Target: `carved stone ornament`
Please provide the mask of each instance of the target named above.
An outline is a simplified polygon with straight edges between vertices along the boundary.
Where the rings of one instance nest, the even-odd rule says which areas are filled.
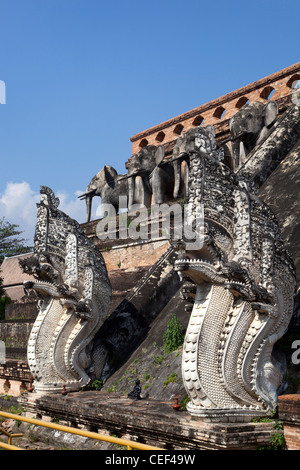
[[[24,283],[25,290],[34,289],[40,298],[40,310],[32,329],[28,344],[28,362],[34,381],[35,390],[42,393],[80,390],[90,381],[89,370],[93,368],[90,350],[91,342],[107,316],[111,299],[111,288],[105,264],[101,254],[90,242],[82,232],[78,223],[58,209],[59,201],[49,187],[41,186],[41,202],[37,204],[38,213],[34,244],[34,256],[20,262],[23,270],[34,275],[36,282],[29,281]]]
[[[264,416],[276,407],[278,395],[284,388],[284,362],[274,346],[285,332],[291,319],[295,289],[295,274],[293,264],[283,244],[275,218],[268,207],[256,196],[250,181],[241,180],[222,162],[215,144],[211,142],[212,136],[211,129],[199,128],[189,135],[189,130],[174,150],[175,154],[187,152],[189,162],[188,201],[196,209],[199,204],[204,205],[204,242],[202,248],[188,251],[183,241],[174,267],[185,280],[183,292],[187,300],[192,302],[192,310],[184,344],[182,370],[184,384],[190,399],[187,408],[191,415],[210,421],[247,421],[256,416]]]

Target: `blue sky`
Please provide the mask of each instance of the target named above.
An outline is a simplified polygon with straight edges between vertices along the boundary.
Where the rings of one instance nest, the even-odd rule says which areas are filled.
[[[35,203],[39,200],[39,185],[49,185],[61,199],[61,208],[82,223],[85,219],[84,202],[77,199],[77,195],[84,191],[91,178],[106,164],[114,166],[119,173],[125,172],[125,163],[131,154],[130,137],[143,130],[191,109],[299,61],[299,30],[300,4],[299,0],[206,1],[150,0],[0,0],[0,79],[6,83],[6,105],[0,104],[0,148],[1,168],[0,191],[0,216],[19,225],[31,243],[36,217]]]

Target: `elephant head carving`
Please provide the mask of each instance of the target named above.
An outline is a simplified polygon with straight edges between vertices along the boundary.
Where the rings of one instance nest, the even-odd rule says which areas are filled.
[[[165,153],[162,145],[158,147],[152,145],[144,147],[135,155],[130,159],[128,167],[128,181],[129,209],[133,204],[137,204],[149,207],[151,203],[158,204],[162,203],[171,198],[174,184],[174,173],[172,165],[164,160]]]
[[[215,138],[215,131],[214,127],[209,125],[205,127],[197,126],[189,130],[177,139],[173,152],[174,180],[174,188],[173,195],[174,199],[184,196],[184,197],[188,195],[189,164],[190,156],[193,153],[201,151],[205,153],[209,150],[218,159],[223,159],[223,153],[218,149]]]
[[[128,183],[122,174],[118,175],[117,171],[111,165],[105,165],[92,179],[88,185],[85,193],[78,198],[86,200],[87,216],[86,221],[89,222],[91,217],[92,200],[94,196],[100,196],[102,204],[111,204],[118,212],[119,204],[119,196],[128,196]]]
[[[163,161],[165,156],[164,149],[162,145],[158,147],[151,145],[143,148],[129,160],[128,173],[119,175],[115,169],[109,165],[105,165],[100,172],[95,175],[87,186],[86,192],[78,198],[86,200],[87,214],[87,222],[89,222],[91,217],[92,200],[94,196],[100,196],[102,204],[111,204],[118,212],[119,206],[119,196],[128,196],[128,207],[130,209],[135,204],[141,205],[149,207],[151,203],[159,204],[171,199],[173,191],[174,181],[174,172],[172,164]]]
[[[254,147],[260,143],[267,134],[270,128],[273,124],[278,114],[278,106],[276,102],[270,101],[266,104],[259,102],[254,102],[244,105],[232,118],[229,123],[232,143],[232,153],[234,170],[237,170],[243,163],[248,155]]]

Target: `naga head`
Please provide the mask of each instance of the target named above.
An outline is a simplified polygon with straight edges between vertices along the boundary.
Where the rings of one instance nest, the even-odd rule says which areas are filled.
[[[34,276],[34,280],[24,282],[25,291],[34,290],[40,299],[40,311],[31,332],[28,344],[28,363],[35,381],[35,388],[41,392],[61,391],[63,386],[68,390],[78,390],[89,382],[90,377],[86,370],[92,365],[88,347],[94,336],[104,321],[108,312],[111,296],[111,288],[102,254],[91,243],[85,235],[77,222],[58,209],[59,201],[49,187],[41,186],[41,201],[38,205],[38,217],[34,240],[34,253],[32,257],[20,261],[22,270]]]
[[[251,181],[240,180],[236,174],[222,163],[216,144],[211,139],[211,133],[204,129],[199,137],[189,131],[181,138],[176,151],[186,153],[189,165],[188,202],[194,214],[202,207],[203,214],[202,227],[203,234],[201,247],[191,248],[182,240],[180,253],[175,263],[175,268],[184,280],[184,297],[190,304],[191,317],[187,330],[183,353],[183,380],[191,401],[186,408],[191,414],[204,419],[220,421],[231,419],[246,421],[255,416],[263,416],[276,407],[277,395],[282,388],[283,379],[282,368],[274,358],[273,347],[287,329],[293,310],[293,298],[295,290],[295,273],[291,259],[284,248],[276,220],[270,210],[257,196]]]

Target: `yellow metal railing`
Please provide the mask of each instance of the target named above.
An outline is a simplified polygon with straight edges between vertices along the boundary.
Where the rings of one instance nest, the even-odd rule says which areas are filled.
[[[0,435],[1,433],[7,436],[8,438],[8,445],[11,445],[12,441],[12,438],[15,437],[21,437],[24,435],[20,433],[11,433],[7,431],[1,427],[0,428]]]
[[[51,422],[47,422],[10,413],[0,411],[0,416],[9,419],[13,419],[18,421],[22,421],[27,423],[49,428],[93,439],[100,441],[103,441],[127,447],[127,450],[131,450],[135,449],[140,450],[164,450],[157,447],[152,446],[140,443],[111,436],[102,435],[94,432],[79,429],[57,424]],[[0,447],[11,450],[25,450],[21,448],[14,446],[9,443],[7,444],[0,441]],[[11,437],[17,437],[17,435],[11,435]]]

